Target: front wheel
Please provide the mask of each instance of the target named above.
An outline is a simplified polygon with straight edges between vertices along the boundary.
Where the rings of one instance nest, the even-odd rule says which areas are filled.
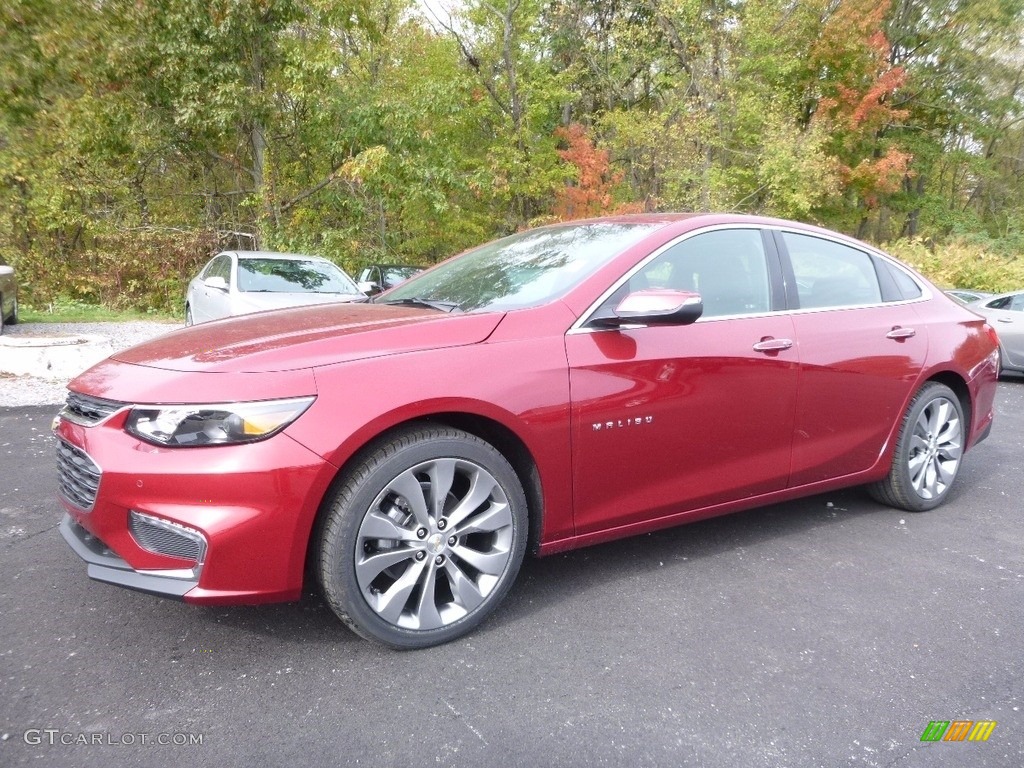
[[[401,431],[358,463],[328,498],[318,543],[318,574],[325,598],[334,612],[359,635],[396,648],[423,648],[445,643],[470,632],[491,613],[511,587],[524,556],[528,528],[527,504],[522,485],[511,465],[497,449],[474,435],[452,428],[423,425]]]
[[[892,466],[887,478],[867,487],[872,497],[884,504],[914,512],[926,511],[935,508],[943,502],[957,475],[962,461],[966,440],[966,426],[960,401],[950,388],[937,382],[929,382],[921,388],[911,402],[904,416],[895,448]]]

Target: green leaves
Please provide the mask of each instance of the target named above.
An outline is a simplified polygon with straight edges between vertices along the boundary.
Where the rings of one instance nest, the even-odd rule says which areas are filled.
[[[432,17],[414,0],[105,0],[101,3],[7,0],[0,16],[0,248],[26,275],[26,296],[153,302],[146,285],[159,285],[173,303],[189,270],[212,250],[232,246],[289,249],[324,254],[352,271],[373,260],[429,264],[473,244],[552,218],[620,210],[729,209],[814,220],[881,241],[903,235],[951,236],[975,231],[1005,243],[1022,234],[1024,186],[1024,0],[571,0],[470,0],[442,4],[455,14]],[[169,265],[154,244],[176,251],[187,250]],[[109,274],[133,276],[110,284]]]

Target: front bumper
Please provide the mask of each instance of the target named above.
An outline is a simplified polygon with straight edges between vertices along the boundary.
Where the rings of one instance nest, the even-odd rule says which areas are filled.
[[[86,494],[74,494],[65,482],[59,498],[67,514],[60,527],[64,539],[88,565],[88,576],[98,581],[200,604],[249,604],[299,599],[302,591],[307,547],[319,504],[337,469],[284,433],[253,444],[196,448],[161,448],[141,441],[123,430],[127,410],[89,427],[59,418],[54,430],[60,445],[74,447],[72,462],[89,470],[84,479],[98,483],[93,496],[86,485],[77,484]],[[189,535],[199,543],[193,558],[185,557],[179,544]],[[167,535],[170,546],[161,546],[161,532]],[[71,466],[65,458],[64,474]]]
[[[181,599],[190,591],[198,586],[198,577],[190,578],[177,578],[164,575],[137,571],[111,550],[100,540],[75,521],[70,514],[66,513],[59,526],[60,533],[72,549],[88,564],[87,575],[92,579],[152,594]]]

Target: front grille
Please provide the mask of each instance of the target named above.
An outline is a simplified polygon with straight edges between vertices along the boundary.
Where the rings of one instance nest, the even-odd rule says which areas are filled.
[[[129,515],[129,531],[141,547],[157,554],[187,559],[200,562],[204,559],[206,548],[206,541],[202,534],[195,530],[182,525],[133,511]]]
[[[69,392],[65,406],[61,412],[61,416],[72,422],[85,426],[92,426],[107,418],[125,406],[124,403],[94,397],[74,392]]]
[[[67,501],[86,511],[90,511],[95,503],[102,472],[92,459],[82,450],[62,440],[57,440],[58,488]]]

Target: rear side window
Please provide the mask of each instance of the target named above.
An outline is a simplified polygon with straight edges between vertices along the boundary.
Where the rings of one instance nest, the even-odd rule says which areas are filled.
[[[871,258],[866,252],[835,242],[812,236],[788,232],[783,232],[783,237],[793,269],[801,308],[822,308],[869,305],[881,303],[882,297],[879,281]]]
[[[883,261],[885,267],[893,279],[903,299],[911,299],[921,297],[923,292],[919,284],[907,273],[898,267],[887,262]]]

